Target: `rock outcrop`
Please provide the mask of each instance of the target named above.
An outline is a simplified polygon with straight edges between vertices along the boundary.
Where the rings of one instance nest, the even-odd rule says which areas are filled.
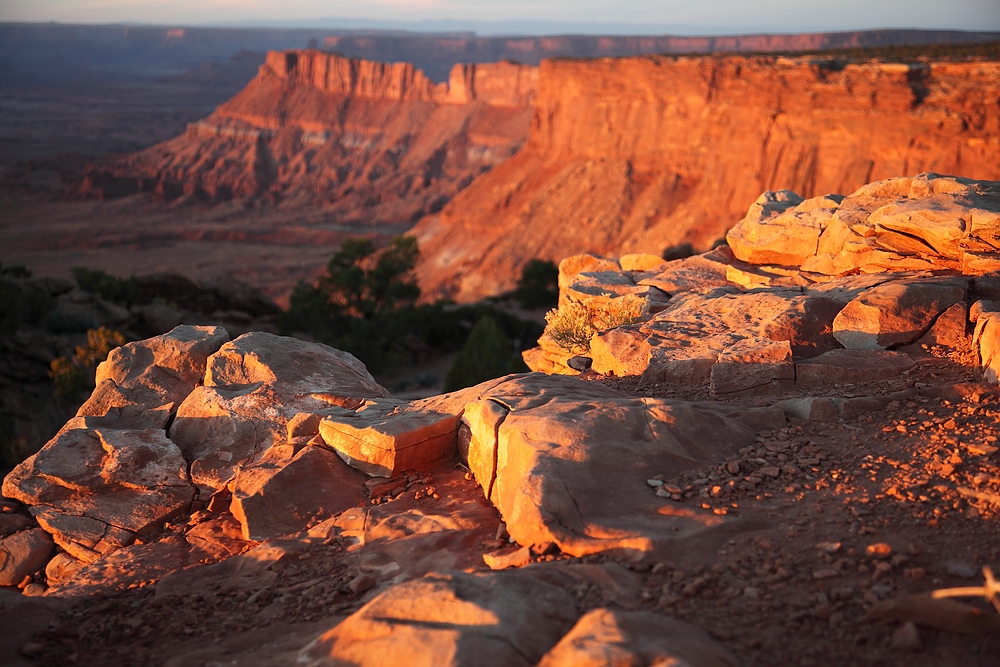
[[[677,664],[724,667],[739,663],[725,643],[739,635],[744,652],[796,639],[769,639],[750,610],[808,608],[817,633],[859,632],[859,620],[833,616],[842,609],[888,615],[949,631],[992,631],[991,612],[953,605],[914,617],[905,599],[885,600],[895,589],[927,575],[972,578],[976,568],[953,560],[955,539],[989,558],[980,534],[963,528],[996,516],[996,475],[1000,286],[997,274],[964,275],[954,268],[831,276],[786,266],[752,264],[721,248],[687,259],[571,257],[561,264],[561,307],[590,300],[588,312],[614,312],[622,300],[643,300],[632,321],[595,332],[590,342],[591,368],[579,377],[538,372],[503,376],[457,392],[409,402],[392,399],[354,356],[322,345],[257,332],[229,339],[216,327],[187,327],[118,348],[101,367],[94,398],[45,447],[5,477],[0,512],[0,584],[54,605],[90,605],[78,627],[48,626],[65,640],[22,645],[23,654],[55,656],[66,646],[98,647],[110,626],[131,651],[134,632],[151,641],[218,631],[220,641],[184,642],[163,664],[209,664],[222,655],[267,664],[479,664],[485,656],[500,665]],[[956,526],[941,537],[937,520],[955,510]],[[994,203],[968,201],[982,220]],[[894,410],[903,417],[886,424],[876,417]],[[244,632],[276,634],[248,644]],[[686,623],[714,624],[711,636]],[[798,511],[794,525],[773,518]],[[787,601],[774,592],[795,586]],[[965,381],[942,383],[939,372]],[[882,464],[897,466],[878,480]]]
[[[535,117],[527,144],[518,154],[472,184],[436,215],[425,218],[415,228],[424,257],[418,272],[425,294],[467,301],[512,289],[525,262],[535,257],[557,261],[577,252],[616,256],[637,252],[657,252],[686,242],[703,251],[720,239],[762,191],[792,190],[807,198],[831,192],[852,192],[864,184],[893,176],[933,171],[986,179],[1000,178],[1000,120],[996,102],[1000,95],[1000,65],[993,62],[897,64],[843,63],[823,59],[743,57],[705,58],[646,57],[584,61],[552,59],[542,63]],[[819,227],[801,224],[790,237],[788,227],[767,227],[787,240],[774,257],[761,257],[760,262],[788,264],[800,248],[815,242]],[[884,227],[896,229],[901,240],[916,211],[885,211]],[[773,201],[758,202],[764,216],[797,204],[778,191]],[[813,200],[798,218],[819,215],[837,204],[834,200]],[[934,242],[941,245],[955,230],[940,229]]]
[[[589,343],[590,368],[597,373],[640,377],[644,383],[677,383],[703,387],[715,396],[787,392],[797,385],[815,387],[830,382],[863,382],[873,374],[883,378],[905,373],[916,364],[903,353],[885,351],[909,345],[942,345],[956,350],[975,342],[987,380],[995,361],[990,335],[970,341],[966,331],[970,322],[977,333],[990,329],[992,298],[993,273],[984,275],[1000,257],[1000,200],[996,182],[924,174],[872,183],[848,196],[828,195],[805,200],[793,192],[764,193],[729,234],[730,246],[644,270],[612,270],[591,255],[565,259],[560,267],[561,309],[568,302],[582,303],[591,311],[615,310],[626,295],[646,302],[640,321],[595,332]],[[579,372],[568,364],[569,351],[554,345],[551,329],[525,357],[532,369],[573,375]],[[893,218],[899,230],[882,223]],[[974,253],[977,264],[964,259]]]
[[[258,75],[243,90],[208,117],[188,126],[187,133],[91,173],[79,194],[91,196],[115,189],[152,191],[166,200],[185,199],[220,201],[243,198],[267,199],[275,206],[301,210],[307,206],[340,223],[371,225],[408,223],[439,208],[478,175],[511,155],[524,141],[537,88],[538,68],[508,63],[455,65],[447,83],[436,84],[410,63],[387,63],[350,59],[316,50],[270,52]]]

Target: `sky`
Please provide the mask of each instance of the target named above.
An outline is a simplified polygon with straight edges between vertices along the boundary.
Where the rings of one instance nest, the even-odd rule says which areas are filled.
[[[143,23],[176,25],[271,24],[307,26],[323,18],[321,27],[337,27],[336,19],[352,19],[344,27],[385,27],[390,23],[421,21],[426,29],[472,29],[483,32],[498,31],[520,25],[526,32],[578,27],[582,32],[705,34],[725,34],[755,32],[811,32],[889,28],[949,29],[1000,31],[1000,0],[840,0],[833,3],[813,0],[577,0],[367,0],[359,1],[289,0],[0,0],[0,21],[80,23]]]

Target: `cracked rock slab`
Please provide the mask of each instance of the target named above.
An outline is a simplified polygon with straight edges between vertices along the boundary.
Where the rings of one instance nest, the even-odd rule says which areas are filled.
[[[128,542],[128,534],[140,533],[157,526],[167,519],[188,509],[196,491],[188,479],[186,462],[177,446],[158,428],[137,431],[100,428],[90,430],[74,429],[62,431],[39,451],[16,467],[3,481],[3,494],[27,504],[38,518],[54,529],[58,541],[77,543],[90,552],[104,539],[111,528],[124,533],[115,540]],[[60,526],[72,524],[72,529],[62,533]]]
[[[262,541],[304,531],[312,524],[337,514],[364,501],[364,476],[347,466],[332,452],[316,446],[306,446],[289,458],[272,455],[265,456],[262,460],[238,471],[233,482],[231,511],[241,525],[244,540]],[[279,448],[271,451],[276,454]]]
[[[883,349],[916,341],[926,332],[940,315],[952,305],[963,302],[968,284],[967,280],[954,280],[946,281],[925,280],[909,282],[890,282],[873,287],[849,302],[833,320],[833,335],[845,348],[870,350]]]
[[[609,550],[636,557],[654,553],[664,555],[683,549],[684,540],[713,539],[734,528],[737,522],[706,512],[677,508],[650,493],[645,481],[656,474],[672,475],[731,457],[742,447],[753,445],[756,429],[783,427],[785,418],[779,409],[747,409],[628,397],[602,386],[569,377],[533,374],[516,377],[489,390],[488,400],[507,412],[488,407],[484,402],[470,404],[463,418],[468,425],[468,458],[481,485],[503,517],[511,537],[522,546],[554,543],[565,553],[578,556]]]
[[[388,392],[373,379],[360,361],[348,353],[323,345],[271,334],[247,333],[222,347],[207,360],[204,385],[192,392],[179,407],[169,433],[191,464],[191,478],[203,491],[214,492],[227,483],[238,467],[260,460],[271,447],[287,441],[289,423],[300,413],[319,413],[355,399],[388,397]]]
[[[99,365],[96,374],[96,387],[90,398],[77,412],[78,417],[103,418],[104,425],[116,428],[164,428],[172,412],[203,379],[208,357],[219,349],[230,338],[224,328],[212,326],[178,326],[166,334],[124,345],[111,351],[107,359]]]
[[[370,400],[356,410],[331,410],[331,414],[321,421],[319,430],[324,442],[351,466],[371,476],[390,477],[403,470],[427,470],[455,455],[459,419],[458,415],[426,409],[422,405],[389,399]]]
[[[297,663],[318,667],[349,664],[362,667],[405,664],[411,667],[452,667],[488,664],[498,667],[529,667],[535,664],[572,625],[576,618],[576,604],[570,593],[521,572],[499,572],[479,574],[455,572],[430,575],[398,585],[380,594],[358,611],[316,639],[299,653]]]

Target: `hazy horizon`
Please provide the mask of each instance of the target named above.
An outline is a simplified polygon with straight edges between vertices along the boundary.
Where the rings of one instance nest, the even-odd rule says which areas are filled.
[[[45,22],[98,24],[117,23],[203,27],[251,27],[404,30],[423,32],[475,32],[479,34],[662,34],[695,35],[832,32],[889,29],[1000,31],[1000,4],[993,0],[955,0],[947,5],[930,0],[886,0],[877,4],[862,0],[844,0],[833,3],[803,3],[790,0],[765,0],[751,4],[737,0],[708,0],[696,6],[652,0],[630,0],[613,4],[591,0],[543,0],[536,2],[491,3],[480,0],[371,0],[362,6],[309,0],[183,0],[6,0],[0,7],[0,22]]]

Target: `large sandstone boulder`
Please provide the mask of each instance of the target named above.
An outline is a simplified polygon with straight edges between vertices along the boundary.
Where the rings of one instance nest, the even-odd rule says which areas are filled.
[[[350,354],[322,345],[265,333],[248,333],[225,345],[207,361],[204,386],[199,387],[184,400],[170,429],[170,436],[191,463],[191,479],[208,492],[219,489],[232,477],[237,467],[260,459],[271,446],[286,442],[288,422],[300,412],[318,412],[351,399],[388,397],[388,392],[373,379],[362,363]]]
[[[722,461],[754,442],[755,427],[780,428],[785,420],[779,409],[749,410],[742,415],[727,407],[627,397],[607,388],[573,378],[534,374],[516,377],[493,388],[483,401],[468,405],[463,418],[468,426],[468,458],[477,480],[505,520],[511,537],[521,545],[556,544],[563,552],[578,556],[603,551],[616,551],[636,558],[655,553],[667,557],[680,540],[721,535],[732,528],[723,517],[696,512],[679,516],[647,490],[646,480],[657,474],[673,476],[685,470]]]
[[[642,324],[618,327],[599,333],[590,341],[594,372],[621,376],[640,375],[644,382],[663,383],[708,384],[714,380],[716,393],[731,393],[765,386],[776,387],[791,378],[791,359],[780,348],[799,358],[812,357],[839,346],[833,335],[833,321],[843,305],[828,297],[803,294],[800,288],[781,288],[744,291],[733,286],[703,291],[688,291],[675,296],[667,307]],[[724,366],[713,370],[720,361]]]
[[[364,476],[346,465],[332,452],[318,446],[304,446],[295,454],[293,444],[273,447],[261,460],[238,470],[232,483],[231,512],[241,524],[244,539],[259,541],[304,531],[312,524],[339,513],[364,501]]]
[[[681,621],[646,612],[629,612],[598,608],[581,617],[574,627],[538,662],[538,667],[601,667],[612,665],[619,667],[641,667],[647,665],[673,665],[688,667],[734,667],[738,664],[734,656],[699,629]]]
[[[145,340],[129,343],[111,351],[107,359],[99,365],[96,374],[96,389],[78,411],[77,416],[103,417],[108,426],[116,428],[164,428],[176,408],[204,378],[207,359],[230,338],[224,328],[211,326],[177,326],[168,333]]]
[[[938,280],[925,279],[920,281],[893,281],[873,287],[846,304],[833,321],[834,336],[846,349],[884,349],[916,341],[929,330],[939,315],[953,305],[964,301],[968,280]]]
[[[53,549],[53,541],[46,532],[39,528],[31,528],[0,539],[0,586],[18,586],[26,576],[32,574],[42,568],[49,559]]]
[[[453,573],[435,574],[399,585],[381,594],[300,652],[296,663],[316,667],[351,664],[360,667],[404,664],[414,667],[470,667],[486,663],[500,667],[529,667],[535,665],[571,626],[576,619],[576,603],[569,593],[521,572],[501,572],[482,574]]]
[[[52,534],[57,543],[76,557],[90,561],[109,551],[130,543],[136,534],[156,528],[166,520],[189,509],[195,490],[188,478],[187,464],[177,446],[158,428],[139,431],[94,428],[63,430],[37,453],[20,464],[3,481],[3,494],[29,505],[42,527]]]

